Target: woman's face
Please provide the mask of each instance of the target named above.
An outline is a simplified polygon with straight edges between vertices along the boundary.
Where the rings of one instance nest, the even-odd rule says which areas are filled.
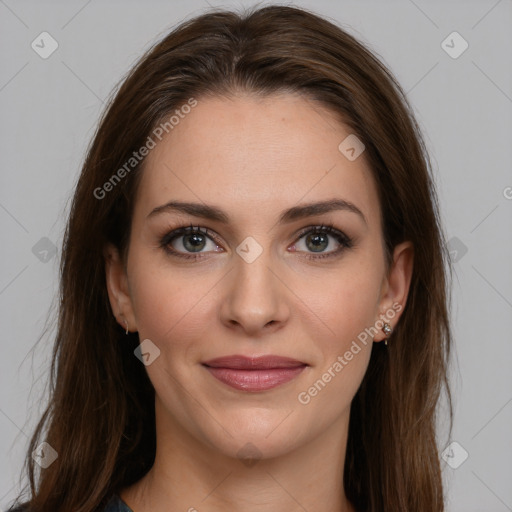
[[[386,275],[378,194],[364,155],[351,137],[339,148],[350,132],[320,105],[293,94],[260,97],[202,98],[148,154],[134,210],[126,272],[111,248],[108,280],[113,312],[127,319],[131,331],[138,330],[146,357],[146,369],[156,392],[157,422],[174,432],[187,432],[195,441],[234,458],[250,447],[263,458],[277,456],[305,444],[329,430],[347,423],[350,405],[367,369],[373,342],[383,340],[382,318],[395,327],[406,298],[410,274],[406,245],[396,247],[394,268]],[[242,370],[235,361],[219,363],[224,369],[211,370],[204,362],[234,354],[252,358],[268,355],[296,359],[295,368],[275,369],[282,365],[271,361],[265,370]],[[172,234],[175,229],[192,226],[200,232]],[[172,207],[171,203],[194,204],[186,208]],[[323,224],[316,234],[307,232]]]

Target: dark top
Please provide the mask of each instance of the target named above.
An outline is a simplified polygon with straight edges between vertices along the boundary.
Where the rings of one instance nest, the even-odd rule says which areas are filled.
[[[114,494],[109,502],[106,506],[101,512],[133,512],[131,508],[122,500],[118,494]]]
[[[104,508],[97,512],[133,512],[133,510],[122,500],[118,494],[114,494],[107,504]],[[14,509],[10,509],[6,512],[30,512],[30,509],[24,504]]]

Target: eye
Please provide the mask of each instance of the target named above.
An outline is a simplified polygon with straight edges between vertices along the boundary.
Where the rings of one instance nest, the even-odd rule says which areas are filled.
[[[169,255],[185,259],[197,260],[205,256],[209,252],[223,252],[219,242],[213,233],[206,228],[190,225],[175,229],[164,236],[160,241],[160,245]],[[302,256],[311,259],[318,259],[337,256],[344,250],[353,247],[353,242],[347,235],[330,225],[323,225],[305,228],[298,236],[298,240],[292,247],[292,252],[306,253]]]
[[[306,229],[299,234],[299,241],[293,245],[293,249],[308,253],[303,256],[312,259],[316,259],[336,256],[344,250],[353,246],[352,240],[342,232],[336,229],[331,225],[326,226],[322,225]]]
[[[208,229],[190,225],[191,226],[177,228],[164,236],[160,243],[161,247],[169,254],[187,259],[196,259],[201,258],[204,252],[219,252],[219,247],[213,235],[209,233]],[[206,248],[206,251],[202,250]]]

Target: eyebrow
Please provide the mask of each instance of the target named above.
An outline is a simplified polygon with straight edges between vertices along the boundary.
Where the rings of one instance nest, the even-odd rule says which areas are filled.
[[[363,213],[357,206],[350,202],[342,199],[332,199],[324,201],[303,204],[289,208],[281,213],[279,217],[278,224],[285,224],[304,218],[340,210],[354,213],[361,217],[365,224],[368,225],[367,221]],[[170,212],[185,213],[194,216],[220,222],[224,224],[228,224],[230,220],[228,215],[220,208],[202,203],[198,203],[175,201],[171,201],[155,208],[149,213],[148,218],[152,217],[165,212]]]

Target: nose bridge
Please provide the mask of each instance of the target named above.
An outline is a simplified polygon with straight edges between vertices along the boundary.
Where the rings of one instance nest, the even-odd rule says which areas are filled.
[[[275,262],[269,246],[264,248],[253,239],[249,240],[245,239],[237,248],[237,253],[234,259],[234,268],[230,279],[229,288],[222,307],[222,317],[224,322],[232,326],[236,324],[249,333],[255,334],[258,330],[271,325],[277,327],[286,319],[288,310],[282,284],[274,273]]]

